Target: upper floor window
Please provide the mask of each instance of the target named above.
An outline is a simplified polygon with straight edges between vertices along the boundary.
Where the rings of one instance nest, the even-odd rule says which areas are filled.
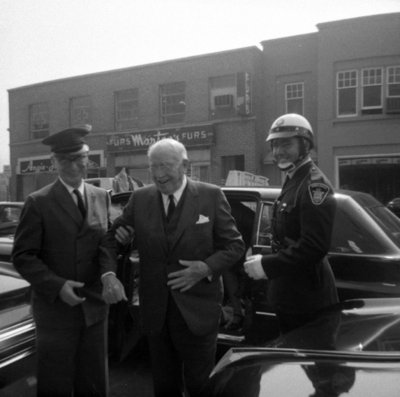
[[[138,89],[127,89],[115,93],[115,127],[117,131],[121,131],[137,127],[138,123]]]
[[[347,71],[337,72],[337,80],[336,84],[337,92],[337,116],[351,116],[357,114],[357,90],[358,74],[357,70],[351,70]]]
[[[177,82],[165,84],[160,86],[160,98],[161,120],[162,124],[166,124],[179,123],[184,121],[185,119],[186,104],[185,101],[185,82]]]
[[[351,70],[341,71],[337,73],[336,81],[337,95],[337,117],[364,115],[369,114],[396,113],[400,113],[400,65],[395,66],[367,68],[362,69],[360,74],[358,70]]]
[[[387,88],[386,109],[386,113],[400,113],[400,66],[393,66],[387,68]]]
[[[382,104],[383,70],[382,68],[370,68],[362,70],[362,114],[371,114],[382,113]]]
[[[400,97],[400,66],[394,66],[392,67],[388,67],[387,70],[387,96],[390,97]]]
[[[30,105],[30,133],[32,139],[43,139],[49,135],[49,112],[47,103],[38,103]]]
[[[71,98],[70,103],[70,126],[77,126],[87,124],[92,124],[92,105],[90,96],[83,96]]]
[[[210,118],[214,119],[217,118],[222,118],[231,117],[236,115],[237,88],[236,81],[236,75],[234,74],[212,77],[209,79],[210,110]]]
[[[303,115],[304,111],[304,82],[297,82],[295,83],[285,84],[285,89],[286,113],[295,113]]]

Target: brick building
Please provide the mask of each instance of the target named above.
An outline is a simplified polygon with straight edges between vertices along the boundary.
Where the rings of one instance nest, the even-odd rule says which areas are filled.
[[[400,13],[393,13],[317,24],[318,32],[260,42],[263,48],[251,47],[46,82],[9,90],[10,120],[11,197],[21,200],[29,193],[54,179],[48,149],[40,143],[43,137],[73,125],[90,124],[94,127],[88,139],[91,150],[91,166],[89,176],[113,176],[123,166],[134,177],[149,183],[146,156],[148,145],[155,140],[168,135],[181,140],[188,146],[192,177],[219,184],[223,183],[230,169],[243,170],[267,176],[273,184],[280,183],[281,176],[272,162],[270,150],[265,143],[266,131],[276,117],[286,112],[297,112],[307,117],[313,126],[316,138],[316,147],[313,157],[336,186],[368,191],[384,202],[400,194],[400,32]]]
[[[41,83],[9,90],[11,163],[14,173],[13,196],[20,200],[25,198],[27,194],[54,179],[54,173],[47,148],[41,144],[41,139],[64,128],[85,124],[92,124],[92,132],[87,138],[91,149],[89,177],[102,176],[114,176],[121,167],[125,167],[129,174],[145,182],[149,182],[146,153],[149,144],[162,137],[171,136],[185,143],[191,163],[191,177],[220,184],[225,179],[230,169],[257,171],[256,158],[261,156],[260,148],[256,146],[256,136],[260,127],[255,115],[261,100],[260,66],[261,52],[256,46],[241,49],[163,62]]]

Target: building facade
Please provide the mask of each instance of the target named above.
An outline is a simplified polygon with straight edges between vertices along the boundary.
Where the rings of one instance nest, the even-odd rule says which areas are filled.
[[[14,171],[12,195],[21,201],[32,191],[54,180],[55,175],[48,150],[41,142],[44,137],[65,128],[87,124],[92,125],[92,131],[87,138],[90,149],[90,166],[88,177],[113,176],[123,167],[132,176],[146,183],[150,182],[146,155],[149,145],[160,138],[169,137],[177,138],[186,145],[191,163],[190,175],[194,178],[219,184],[223,182],[230,169],[256,171],[255,154],[261,150],[256,146],[256,137],[259,127],[256,115],[261,93],[260,72],[261,51],[256,46],[214,54],[210,54],[113,71],[47,82],[9,90],[11,165]]]
[[[337,188],[350,188],[369,192],[384,202],[400,194],[400,13],[393,13],[317,24],[318,32],[260,42],[263,48],[250,47],[41,83],[9,90],[10,120],[11,198],[22,200],[31,192],[53,180],[55,175],[47,148],[40,143],[44,137],[62,129],[83,124],[92,124],[92,133],[87,137],[91,149],[89,177],[114,175],[123,167],[134,177],[146,183],[150,182],[146,156],[148,146],[156,140],[170,136],[186,144],[191,162],[190,175],[194,178],[222,185],[230,170],[240,170],[267,176],[272,184],[281,183],[281,175],[273,163],[270,148],[265,143],[266,133],[273,120],[283,113],[294,112],[304,115],[313,125],[316,143],[313,157]]]

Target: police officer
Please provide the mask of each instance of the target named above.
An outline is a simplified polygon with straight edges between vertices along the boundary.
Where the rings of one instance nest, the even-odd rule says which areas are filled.
[[[303,116],[296,114],[286,114],[273,121],[266,141],[271,144],[274,160],[281,171],[286,172],[286,179],[280,195],[273,206],[272,225],[273,242],[271,255],[255,255],[248,258],[244,264],[246,273],[253,279],[268,279],[268,299],[276,311],[281,332],[286,332],[304,324],[313,319],[320,310],[336,303],[338,299],[333,274],[326,256],[329,249],[336,207],[331,183],[311,159],[310,152],[314,145],[314,135],[310,124]]]

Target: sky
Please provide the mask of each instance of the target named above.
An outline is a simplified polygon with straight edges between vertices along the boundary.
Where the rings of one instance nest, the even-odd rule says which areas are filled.
[[[400,12],[400,0],[208,0],[0,0],[0,173],[9,161],[9,129],[8,89],[63,78],[197,55],[256,45],[265,40],[317,31],[317,24],[325,22],[377,14]]]

